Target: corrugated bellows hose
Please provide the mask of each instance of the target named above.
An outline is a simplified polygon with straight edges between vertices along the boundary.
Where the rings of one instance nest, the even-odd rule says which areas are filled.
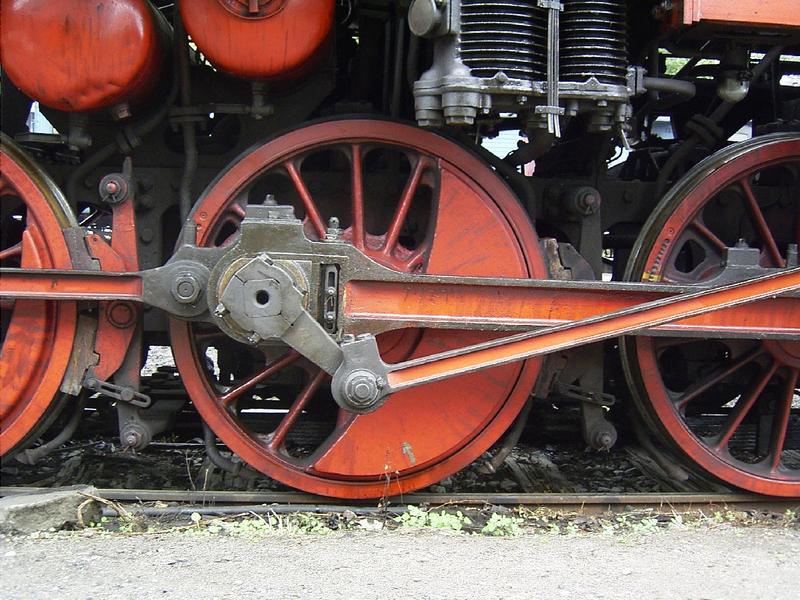
[[[593,77],[602,83],[616,85],[625,85],[627,72],[626,9],[624,0],[563,0],[564,10],[561,16],[560,39],[560,77],[561,81],[584,82]]]
[[[473,76],[484,78],[494,77],[498,72],[502,72],[510,78],[534,81],[546,80],[547,32],[547,10],[537,6],[536,0],[461,0],[461,37],[460,54],[463,61],[471,70]]]

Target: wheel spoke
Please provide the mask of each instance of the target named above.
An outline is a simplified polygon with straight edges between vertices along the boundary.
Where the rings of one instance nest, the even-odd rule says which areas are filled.
[[[287,354],[271,363],[260,372],[242,384],[220,396],[219,399],[223,406],[227,407],[243,393],[251,389],[260,382],[293,363],[300,358],[300,354],[292,349]]]
[[[326,228],[317,207],[310,194],[294,162],[294,161],[285,161],[284,166],[292,181],[300,197],[305,209],[307,217],[310,221],[320,239],[324,239]]]
[[[399,236],[418,188],[423,173],[426,167],[426,160],[420,157],[410,177],[407,182],[396,210],[389,225],[382,249],[383,255],[390,256],[394,250],[397,244]]]
[[[423,242],[411,255],[411,256],[404,261],[402,267],[408,271],[412,271],[420,267],[423,263],[426,253],[429,249],[429,245]]]
[[[765,353],[761,346],[756,346],[754,349],[744,355],[733,363],[723,368],[717,370],[705,379],[694,385],[677,399],[676,405],[679,410],[684,410],[687,404],[712,387],[732,374]]]
[[[763,213],[755,197],[751,186],[747,178],[742,178],[739,183],[743,191],[749,213],[758,233],[765,245],[765,248],[774,265],[780,267],[784,267],[784,261],[778,248],[774,237],[766,221]]]
[[[308,382],[279,424],[269,439],[268,446],[272,449],[277,449],[282,446],[286,436],[308,403],[327,376],[324,371],[318,370],[317,374]]]
[[[724,254],[727,249],[727,245],[718,237],[698,218],[691,223],[691,225],[694,229],[711,243],[712,246]]]
[[[19,242],[4,250],[0,251],[0,261],[8,259],[14,257],[22,255],[22,244],[23,243]]]
[[[239,204],[235,202],[230,207],[230,212],[241,219],[245,218],[246,212],[246,209]]]
[[[780,365],[774,361],[771,365],[755,383],[748,393],[740,398],[737,403],[728,419],[722,432],[715,440],[715,449],[719,451],[725,448],[734,434],[738,429],[744,419],[752,408],[764,389],[775,373]]]
[[[787,385],[782,399],[776,400],[776,404],[770,443],[771,459],[770,467],[772,472],[776,471],[780,465],[781,457],[787,434],[792,404],[800,373],[799,369],[792,369],[787,377]]]
[[[364,213],[363,180],[361,146],[358,144],[352,144],[351,149],[352,203],[351,207],[352,229],[352,241],[354,246],[362,251],[365,246]]]

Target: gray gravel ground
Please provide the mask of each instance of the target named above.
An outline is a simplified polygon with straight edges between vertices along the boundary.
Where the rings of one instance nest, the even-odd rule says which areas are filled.
[[[272,534],[262,537],[199,536],[188,533],[117,535],[55,534],[47,539],[13,538],[0,540],[0,573],[3,598],[116,599],[147,598],[262,598],[310,598],[491,599],[496,598],[643,599],[797,599],[800,595],[800,529],[719,527],[672,529],[653,534],[606,535],[602,534],[553,535],[529,534],[513,538],[494,538],[422,531],[336,533],[328,536]]]

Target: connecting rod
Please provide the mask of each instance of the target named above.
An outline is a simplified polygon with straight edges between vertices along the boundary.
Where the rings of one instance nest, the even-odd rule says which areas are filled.
[[[675,321],[794,292],[800,291],[800,267],[713,289],[656,300],[610,313],[466,347],[396,364],[386,364],[380,358],[375,338],[367,334],[342,345],[344,359],[333,379],[333,394],[339,404],[355,412],[370,412],[380,406],[387,396],[395,392],[477,371],[627,334],[637,333]],[[795,329],[800,323],[786,323]]]

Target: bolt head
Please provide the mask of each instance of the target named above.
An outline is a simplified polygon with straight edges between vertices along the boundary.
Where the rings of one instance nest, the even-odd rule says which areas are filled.
[[[176,301],[181,304],[191,304],[197,301],[201,292],[199,280],[190,272],[183,272],[178,275],[172,285],[172,294]]]
[[[141,440],[141,436],[138,432],[134,431],[128,431],[124,436],[123,440],[125,445],[132,448],[136,447],[140,444]]]
[[[262,339],[260,335],[256,332],[252,332],[248,337],[248,342],[254,345],[258,344]]]
[[[347,401],[355,407],[362,409],[371,407],[379,400],[380,396],[379,389],[376,376],[372,372],[365,370],[356,370],[349,375],[345,381],[344,389]]]

